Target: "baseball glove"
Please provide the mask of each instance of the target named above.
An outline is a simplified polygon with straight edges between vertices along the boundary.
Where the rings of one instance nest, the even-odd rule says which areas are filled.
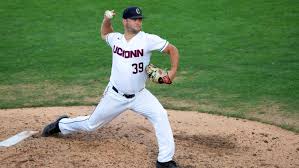
[[[167,71],[157,67],[155,65],[151,64],[150,64],[146,67],[146,71],[148,75],[148,77],[152,82],[162,84],[171,84],[172,82],[168,75],[168,72]]]

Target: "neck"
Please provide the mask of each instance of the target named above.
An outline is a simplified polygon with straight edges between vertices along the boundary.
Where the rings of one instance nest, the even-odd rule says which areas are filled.
[[[135,33],[126,31],[125,32],[124,36],[127,41],[128,41],[134,37],[135,35],[139,33],[140,32]]]

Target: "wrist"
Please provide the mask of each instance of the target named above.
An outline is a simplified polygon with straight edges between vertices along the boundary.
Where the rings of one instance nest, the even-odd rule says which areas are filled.
[[[106,22],[111,22],[111,18],[108,18],[108,17],[104,15],[103,21]]]
[[[169,72],[168,70],[168,75],[171,81],[173,81],[176,75],[176,70],[170,70]]]

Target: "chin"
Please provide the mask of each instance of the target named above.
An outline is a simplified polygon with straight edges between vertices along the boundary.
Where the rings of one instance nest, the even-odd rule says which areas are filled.
[[[142,28],[136,28],[133,30],[137,32],[141,31]]]
[[[142,30],[140,29],[138,30],[133,30],[133,33],[136,34],[140,32]]]

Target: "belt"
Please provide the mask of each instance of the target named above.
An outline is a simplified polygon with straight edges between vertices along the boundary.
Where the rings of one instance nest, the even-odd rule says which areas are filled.
[[[127,98],[131,98],[135,97],[135,94],[123,94],[122,96],[126,97]],[[119,93],[119,91],[113,86],[112,88],[115,92]]]

